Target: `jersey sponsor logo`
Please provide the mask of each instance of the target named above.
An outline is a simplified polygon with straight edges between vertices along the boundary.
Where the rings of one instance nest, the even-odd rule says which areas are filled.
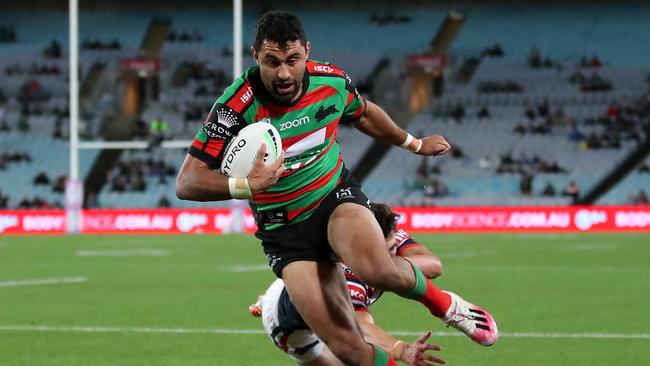
[[[314,68],[314,70],[318,72],[331,73],[335,71],[331,66],[327,65],[315,65]]]
[[[230,128],[237,124],[237,120],[234,111],[228,108],[219,108],[217,111],[217,123],[222,125],[226,128]]]
[[[253,91],[251,87],[249,86],[246,87],[246,92],[240,97],[240,101],[244,104],[245,104],[250,101],[253,95]]]
[[[339,200],[355,198],[355,197],[352,193],[350,188],[343,188],[336,192],[336,196]]]
[[[284,131],[310,123],[310,119],[309,116],[304,116],[293,120],[284,122],[280,124],[280,131]]]
[[[324,109],[322,105],[321,105],[315,115],[315,117],[318,123],[319,123],[328,116],[332,114],[337,113],[339,112],[334,104],[333,104]]]
[[[245,139],[240,139],[234,147],[230,150],[230,145],[225,149],[230,152],[228,154],[224,159],[225,166],[224,164],[222,168],[224,174],[229,175],[230,173],[230,169],[232,168],[231,164],[232,164],[236,156],[242,149],[247,143]],[[236,140],[232,140],[231,143],[232,143]]]
[[[216,138],[220,139],[227,140],[233,137],[233,133],[231,132],[221,124],[208,121],[203,126],[203,132],[211,138]]]

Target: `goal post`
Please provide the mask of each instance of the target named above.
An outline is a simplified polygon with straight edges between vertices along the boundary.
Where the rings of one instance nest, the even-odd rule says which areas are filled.
[[[66,182],[65,197],[66,222],[67,232],[72,234],[81,232],[82,213],[84,192],[83,193],[83,181],[79,175],[79,151],[83,149],[146,149],[150,147],[150,141],[79,141],[79,44],[78,40],[79,30],[79,0],[69,0],[69,126],[69,174]],[[233,0],[233,79],[242,73],[243,35],[243,0]],[[192,140],[167,140],[160,143],[160,148],[188,148],[191,144]]]

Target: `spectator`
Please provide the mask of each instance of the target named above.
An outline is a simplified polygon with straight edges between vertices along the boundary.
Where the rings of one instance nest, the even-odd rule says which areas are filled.
[[[639,166],[638,171],[640,173],[650,173],[650,164],[647,163],[649,162],[644,162]]]
[[[544,188],[542,192],[542,196],[549,197],[553,197],[556,195],[556,191],[553,185],[549,182],[548,182]]]
[[[563,196],[568,196],[572,198],[572,203],[576,203],[579,197],[580,193],[580,189],[576,182],[572,180],[569,183],[564,189],[562,193]]]
[[[166,137],[166,134],[168,129],[168,125],[166,121],[159,116],[152,120],[150,127],[150,147],[155,147],[159,146]]]
[[[462,122],[463,117],[464,119],[465,113],[465,108],[459,101],[454,108],[451,114],[452,118],[458,123]]]
[[[8,209],[9,197],[3,194],[1,190],[0,192],[0,209]]]
[[[637,196],[636,195],[633,201],[633,204],[638,205],[647,205],[650,203],[646,193],[645,190],[640,190]]]
[[[540,50],[536,47],[534,47],[531,51],[528,58],[528,63],[531,68],[538,68],[540,67],[542,62],[542,58]]]
[[[66,175],[59,175],[56,179],[54,184],[52,188],[53,191],[59,193],[64,193],[65,191],[65,187],[67,178]]]
[[[482,105],[478,113],[478,117],[479,119],[488,118],[490,117],[490,113],[488,108],[486,105]]]
[[[35,177],[33,183],[35,185],[48,185],[51,183],[49,178],[45,172],[44,171],[40,171]]]
[[[30,124],[29,124],[27,116],[25,114],[21,114],[18,121],[18,125],[17,127],[19,132],[25,133],[30,131]]]
[[[167,208],[171,207],[171,204],[169,200],[165,195],[161,195],[161,196],[158,202],[158,207],[161,208]]]
[[[532,192],[532,184],[534,177],[534,175],[526,171],[525,171],[521,174],[520,185],[520,190],[521,194],[526,196],[530,196]]]

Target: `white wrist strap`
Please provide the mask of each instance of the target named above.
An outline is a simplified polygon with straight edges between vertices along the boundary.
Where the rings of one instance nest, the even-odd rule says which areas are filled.
[[[252,193],[249,186],[247,178],[234,178],[230,177],[228,180],[229,191],[233,199],[248,199],[252,198]]]
[[[422,146],[422,140],[420,139],[414,138],[409,132],[406,137],[405,141],[399,146],[411,152],[415,153],[419,152]]]

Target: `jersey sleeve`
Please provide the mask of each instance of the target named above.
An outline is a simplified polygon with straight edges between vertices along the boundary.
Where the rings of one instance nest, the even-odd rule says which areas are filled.
[[[401,255],[403,250],[409,247],[416,246],[420,246],[420,244],[413,239],[406,231],[402,229],[398,229],[396,232],[397,255]]]
[[[345,81],[345,88],[348,93],[344,109],[341,120],[341,123],[350,123],[355,121],[359,119],[365,111],[367,106],[367,103],[364,97],[359,93],[357,89],[353,84],[351,79],[347,73],[344,73]]]
[[[351,277],[347,277],[347,285],[350,297],[355,311],[368,311],[369,295],[367,286],[360,281],[355,278]]]
[[[213,106],[208,116],[199,129],[189,149],[188,153],[194,157],[206,163],[210,168],[215,169],[219,168],[223,153],[228,143],[246,124],[244,118],[238,113],[227,105],[217,102]]]

